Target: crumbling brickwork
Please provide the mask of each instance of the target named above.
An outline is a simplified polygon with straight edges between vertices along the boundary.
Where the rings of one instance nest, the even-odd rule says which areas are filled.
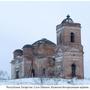
[[[40,40],[37,41],[31,45],[30,44],[24,45],[22,49],[18,49],[13,52],[13,60],[11,62],[11,75],[12,79],[21,78],[38,77],[53,77],[68,78],[66,79],[77,77],[79,79],[83,79],[84,77],[84,71],[83,54],[83,46],[81,44],[81,25],[78,23],[74,23],[72,19],[71,19],[69,15],[68,14],[67,18],[62,21],[62,23],[56,26],[57,40],[57,45],[54,43],[44,38]]]

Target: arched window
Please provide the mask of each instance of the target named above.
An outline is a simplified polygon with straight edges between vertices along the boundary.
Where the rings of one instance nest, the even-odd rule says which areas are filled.
[[[62,43],[62,37],[60,32],[60,43]]]
[[[32,70],[31,74],[32,72],[32,77],[35,77],[35,70],[33,68]]]
[[[73,64],[71,66],[72,73],[72,77],[76,77],[76,66],[77,65]]]
[[[55,58],[53,58],[53,65],[55,65]]]
[[[45,75],[45,71],[46,71],[44,67],[43,69],[43,75]]]
[[[71,42],[75,42],[75,35],[72,31],[70,36]]]

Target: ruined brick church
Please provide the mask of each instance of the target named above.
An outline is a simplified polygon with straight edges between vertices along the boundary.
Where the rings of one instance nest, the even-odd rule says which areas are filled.
[[[54,43],[44,38],[40,40],[37,41],[31,45],[29,44],[24,45],[22,49],[16,49],[13,53],[13,60],[11,62],[11,75],[12,79],[24,78],[35,77],[56,77],[64,78],[68,79],[76,77],[79,79],[83,79],[84,77],[84,71],[83,54],[83,47],[81,43],[81,24],[79,23],[74,23],[74,22],[70,17],[68,14],[67,17],[61,22],[62,23],[56,26],[57,41],[57,45]]]

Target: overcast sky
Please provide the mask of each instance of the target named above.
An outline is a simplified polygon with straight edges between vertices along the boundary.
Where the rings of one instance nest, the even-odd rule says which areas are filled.
[[[41,38],[46,38],[56,43],[56,25],[61,23],[63,19],[65,19],[67,14],[69,14],[73,20],[74,22],[81,23],[82,29],[81,27],[82,40],[82,44],[84,47],[84,59],[85,77],[90,77],[90,57],[89,59],[90,53],[90,15],[90,11],[89,13],[90,6],[90,2],[5,2],[0,2],[0,70],[4,70],[8,72],[10,75],[10,72],[11,68],[10,63],[13,58],[13,51],[16,49],[21,48],[26,44],[31,44],[38,40],[43,39]]]

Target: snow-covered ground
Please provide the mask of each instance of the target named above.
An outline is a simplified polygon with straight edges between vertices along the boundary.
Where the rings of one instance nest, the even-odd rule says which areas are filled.
[[[0,80],[0,85],[90,85],[90,79],[85,79],[81,80],[75,79],[67,79],[53,78],[25,78],[23,79],[8,80]]]

